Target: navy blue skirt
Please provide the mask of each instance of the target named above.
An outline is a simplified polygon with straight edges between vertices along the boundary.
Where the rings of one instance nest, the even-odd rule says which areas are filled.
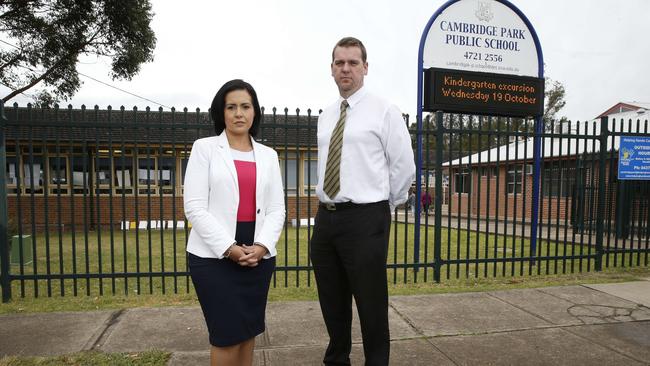
[[[191,276],[205,319],[209,334],[209,340],[211,345],[219,347],[231,346],[242,342],[261,334],[265,329],[265,311],[271,276],[275,268],[275,257],[264,259],[255,267],[243,267],[229,259],[204,258],[188,253],[188,264]],[[239,243],[252,244],[254,235],[255,222],[238,222],[235,240]]]

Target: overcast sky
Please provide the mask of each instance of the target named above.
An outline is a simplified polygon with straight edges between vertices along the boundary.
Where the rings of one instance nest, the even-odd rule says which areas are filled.
[[[418,45],[424,28],[433,13],[446,1],[438,0],[344,0],[310,1],[296,0],[176,1],[152,0],[154,15],[153,28],[158,38],[154,62],[142,66],[141,72],[130,82],[110,81],[105,60],[85,59],[80,72],[167,106],[207,109],[218,88],[228,79],[243,78],[256,88],[262,106],[288,108],[294,114],[296,108],[318,110],[333,102],[339,96],[329,70],[332,47],[338,39],[350,35],[361,39],[367,47],[369,68],[364,85],[395,103],[404,113],[415,114],[416,102]],[[527,16],[537,33],[542,46],[547,76],[565,84],[567,106],[559,113],[574,120],[592,119],[619,101],[650,103],[650,0],[512,0],[514,4]],[[131,108],[157,105],[82,77],[84,85],[71,102],[75,108],[82,104]],[[12,100],[24,105],[29,99],[22,97]]]

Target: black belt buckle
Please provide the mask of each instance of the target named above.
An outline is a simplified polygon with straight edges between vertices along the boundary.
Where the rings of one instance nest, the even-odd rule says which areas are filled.
[[[324,208],[329,211],[336,211],[336,205],[333,203],[323,203]]]

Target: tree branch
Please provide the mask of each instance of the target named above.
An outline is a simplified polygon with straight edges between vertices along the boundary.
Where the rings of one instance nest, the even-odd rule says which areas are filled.
[[[12,66],[18,62],[20,60],[21,56],[19,54],[4,64],[2,65],[0,65],[0,76],[4,71],[5,69]]]
[[[31,88],[40,82],[52,73],[65,61],[69,58],[73,56],[73,54],[69,54],[65,57],[63,57],[58,61],[51,67],[38,77],[33,79],[26,85],[15,90],[3,98],[4,103],[19,94]]]
[[[37,1],[6,1],[0,0],[0,6],[7,6],[11,8],[5,12],[0,14],[0,20],[4,18],[9,17],[23,10],[27,9],[31,5],[40,3]]]

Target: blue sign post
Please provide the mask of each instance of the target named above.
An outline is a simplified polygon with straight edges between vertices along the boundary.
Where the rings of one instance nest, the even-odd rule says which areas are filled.
[[[620,140],[618,170],[618,180],[650,180],[650,137],[626,136],[621,136]]]
[[[431,17],[422,34],[418,55],[417,126],[417,147],[416,198],[421,196],[422,146],[422,112],[425,106],[424,91],[429,96],[426,110],[437,113],[436,124],[441,120],[443,112],[466,112],[490,115],[531,117],[535,118],[534,157],[530,251],[531,259],[536,253],[541,162],[541,145],[543,102],[543,90],[535,85],[543,86],[544,71],[541,45],[532,24],[518,8],[507,0],[448,0]],[[440,245],[442,165],[438,163],[436,167],[435,235],[434,240],[434,280],[440,281]],[[416,213],[414,237],[414,261],[418,270],[420,243],[420,215]],[[458,72],[460,78],[452,80],[453,75],[446,79],[454,86],[437,84],[435,74],[442,72]],[[501,96],[489,92],[497,92],[500,87],[504,90],[531,91],[525,95],[512,95],[502,104]],[[441,126],[437,125],[437,159],[441,158]],[[472,78],[470,88],[480,84],[485,90],[465,90],[467,79]],[[429,84],[425,83],[425,69],[430,73]],[[420,200],[416,199],[416,212],[420,213]],[[536,79],[542,84],[525,84]]]

